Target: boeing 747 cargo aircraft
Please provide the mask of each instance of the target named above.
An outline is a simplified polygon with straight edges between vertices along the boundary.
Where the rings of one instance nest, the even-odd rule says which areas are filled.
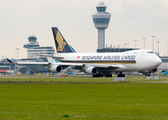
[[[118,77],[124,77],[126,76],[122,73],[128,71],[138,71],[146,75],[150,75],[150,72],[155,71],[156,71],[157,67],[161,64],[161,59],[151,50],[144,49],[142,50],[134,50],[120,53],[114,52],[116,53],[78,53],[70,46],[68,44],[60,32],[57,27],[52,27],[52,30],[55,44],[56,50],[57,51],[56,56],[50,56],[62,62],[57,62],[51,58],[48,58],[49,61],[45,63],[31,63],[34,64],[43,64],[48,67],[50,71],[57,73],[61,71],[63,69],[67,67],[72,66],[73,69],[77,69],[86,73],[87,74],[93,75],[93,77],[104,77],[102,76],[108,77],[112,77],[112,72],[119,72]],[[17,63],[20,64],[25,64],[23,63]]]

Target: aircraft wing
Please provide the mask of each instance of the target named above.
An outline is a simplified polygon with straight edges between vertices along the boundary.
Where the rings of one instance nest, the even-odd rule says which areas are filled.
[[[50,63],[48,62],[14,62],[7,58],[5,59],[10,63],[25,64],[41,64],[46,65]]]
[[[113,69],[117,69],[121,66],[117,65],[108,65],[96,64],[92,64],[78,63],[56,63],[57,65],[64,66],[68,66],[66,67],[71,66],[74,68],[72,69],[77,69],[81,70],[82,69],[86,66],[89,66],[87,67],[92,66],[99,69],[108,69],[109,68]]]
[[[47,56],[48,62],[15,62],[18,64],[25,64],[34,65],[32,64],[36,65],[39,64],[49,67],[49,68],[53,66],[59,66],[63,68],[63,69],[68,67],[71,66],[72,66],[73,69],[83,70],[90,67],[94,67],[98,69],[98,70],[107,69],[117,69],[122,67],[121,65],[109,64],[111,65],[107,64],[94,64],[78,63],[74,63],[64,62],[66,63],[60,62],[56,62],[53,58],[49,57],[48,58]],[[6,58],[8,62],[13,63],[14,63],[14,62],[10,60],[7,58]]]
[[[13,63],[22,64],[29,64],[29,65],[33,64],[31,65],[36,64],[34,65],[40,64],[45,66],[53,64],[51,65],[57,65],[61,66],[65,68],[71,66],[75,66],[82,67],[83,65],[84,64],[76,63],[64,63],[60,62],[56,63],[55,60],[51,59],[53,58],[48,57],[49,62],[14,62],[10,60],[7,58],[6,59],[9,63]],[[49,58],[50,58],[50,59],[49,60]]]
[[[72,69],[82,69],[86,64],[80,63],[57,63],[43,62],[17,62],[17,64],[27,64],[31,65],[35,64],[35,65],[39,64],[40,66],[40,64],[46,66],[50,65],[49,64],[62,66],[64,68],[71,66],[74,68]],[[99,68],[102,69],[103,69],[111,68],[116,69],[120,67],[117,65],[108,65],[94,64],[90,64],[88,65],[87,63],[88,66],[92,66],[99,69]]]
[[[119,68],[119,65],[108,65],[96,64],[92,64],[78,63],[61,63],[63,62],[58,63],[46,62],[17,62],[17,64],[41,64],[45,66],[49,65],[49,64],[62,66],[64,68],[71,66],[74,68],[72,69],[82,69],[85,65],[90,66],[92,66],[99,69],[99,68],[102,69],[107,69],[108,68],[115,69]]]

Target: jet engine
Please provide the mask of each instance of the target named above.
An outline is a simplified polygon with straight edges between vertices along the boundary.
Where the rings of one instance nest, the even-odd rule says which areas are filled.
[[[61,71],[62,70],[61,66],[57,65],[52,66],[49,70],[52,72],[57,73]]]
[[[95,68],[91,66],[89,68],[88,66],[85,70],[84,69],[85,73],[92,75],[94,75],[98,73],[98,70]]]

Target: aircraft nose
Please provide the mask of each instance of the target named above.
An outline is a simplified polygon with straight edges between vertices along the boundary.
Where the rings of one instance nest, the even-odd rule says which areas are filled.
[[[159,66],[162,62],[160,58],[159,57],[155,55],[156,56],[152,56],[147,59],[151,59],[148,61],[148,65],[152,66],[153,67]]]
[[[155,60],[155,63],[159,66],[162,62],[162,61],[158,56]]]

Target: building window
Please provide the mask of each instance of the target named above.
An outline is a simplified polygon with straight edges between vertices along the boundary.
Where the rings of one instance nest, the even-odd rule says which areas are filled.
[[[107,18],[101,19],[103,18],[97,18],[93,19],[94,23],[109,23],[109,19]]]
[[[97,7],[97,11],[100,12],[105,12],[106,11],[106,7]]]

